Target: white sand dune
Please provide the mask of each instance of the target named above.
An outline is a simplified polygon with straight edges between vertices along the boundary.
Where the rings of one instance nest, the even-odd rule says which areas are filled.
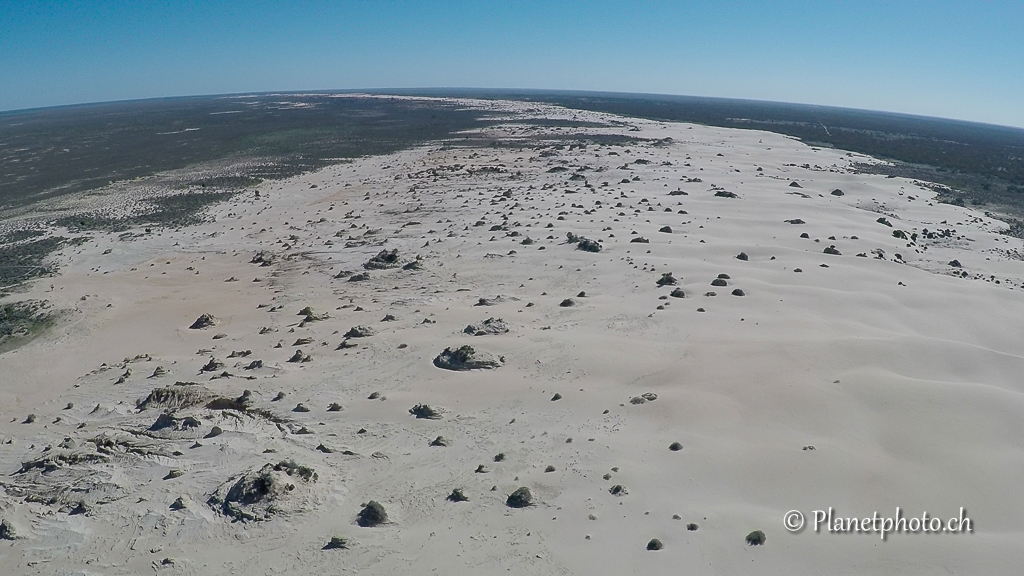
[[[48,334],[0,356],[0,516],[17,528],[20,539],[0,542],[0,572],[7,574],[1012,574],[1023,564],[1020,480],[1024,473],[1024,273],[1020,240],[997,234],[1004,224],[969,209],[933,202],[933,192],[908,180],[855,173],[850,164],[873,159],[837,150],[817,149],[778,134],[638,120],[520,103],[462,103],[497,108],[511,121],[476,137],[353,162],[261,187],[213,210],[215,222],[123,242],[113,234],[57,255],[62,272],[18,296],[48,299],[68,313]],[[782,515],[831,508],[840,516],[955,516],[965,507],[974,532],[962,534],[836,534],[786,531]],[[276,470],[274,491],[256,505],[268,519],[235,521],[210,496],[245,473],[288,460],[316,471],[315,481]],[[162,408],[136,409],[136,402],[176,382],[199,382],[215,397],[236,399],[249,389],[248,410],[192,406],[172,410],[176,425],[150,431]],[[465,345],[504,361],[494,370],[450,371],[433,366],[435,355]],[[390,522],[371,529],[357,526],[356,515],[370,499],[385,506]],[[532,116],[603,122],[607,127],[578,129],[514,123]],[[369,280],[348,280],[383,249],[398,249],[398,266],[366,270]],[[505,320],[509,332],[472,337],[463,329],[491,317]],[[520,485],[531,489],[535,505],[514,510],[504,500]],[[408,410],[421,403],[444,410],[440,419],[416,419]],[[567,232],[602,243],[601,252],[579,251]],[[375,331],[338,349],[349,329],[360,324]],[[749,546],[743,538],[754,529],[766,533],[764,546]],[[205,312],[218,319],[210,329],[188,329]],[[332,535],[348,539],[348,549],[323,550]],[[259,250],[276,257],[268,267],[249,262]],[[659,552],[645,549],[652,537],[665,544]],[[636,404],[629,400],[646,392],[657,399]],[[668,271],[678,286],[655,284]],[[225,366],[201,373],[211,357]],[[469,501],[445,499],[457,487]],[[311,361],[288,362],[299,348]],[[307,306],[322,319],[302,322]],[[50,466],[22,466],[49,456]],[[402,268],[419,257],[422,270]],[[450,446],[430,446],[441,435]],[[710,285],[722,273],[727,286]]]

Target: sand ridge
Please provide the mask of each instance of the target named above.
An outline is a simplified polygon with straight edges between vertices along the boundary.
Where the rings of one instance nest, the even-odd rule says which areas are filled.
[[[115,233],[57,255],[62,274],[36,283],[26,293],[68,310],[63,323],[44,337],[2,355],[0,516],[17,527],[21,539],[0,543],[0,562],[16,574],[438,573],[760,573],[1007,573],[1023,559],[1017,541],[1018,478],[1024,467],[1021,432],[1024,313],[1019,240],[998,234],[1001,222],[968,209],[933,202],[934,192],[909,180],[854,173],[851,164],[875,160],[838,150],[818,149],[778,134],[639,120],[532,104],[465,100],[464,106],[491,106],[510,123],[445,142],[265,184],[211,210],[212,223],[120,241]],[[951,517],[964,505],[975,523],[974,534],[872,536],[789,533],[782,526],[784,512],[832,507],[854,516],[896,508]],[[356,517],[371,499],[385,507],[387,522],[362,528]],[[451,371],[435,360],[447,350],[459,365],[482,359],[484,368]],[[519,487],[529,487],[533,505],[513,509],[506,499]],[[543,126],[535,118],[586,121],[585,126]],[[167,406],[136,407],[158,389]],[[764,530],[765,545],[749,546],[743,537]],[[188,328],[204,313],[214,318],[209,327]],[[506,330],[479,330],[500,319]],[[323,549],[337,535],[346,546]],[[449,500],[455,488],[469,500]]]

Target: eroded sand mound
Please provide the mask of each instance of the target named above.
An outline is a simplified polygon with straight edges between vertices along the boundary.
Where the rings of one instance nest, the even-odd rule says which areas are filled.
[[[155,409],[172,411],[204,404],[214,397],[214,393],[200,384],[188,382],[179,382],[172,386],[154,389],[142,400],[137,405],[140,410]]]
[[[499,318],[492,317],[477,323],[471,324],[466,327],[463,332],[470,335],[478,336],[504,334],[509,332],[509,328],[506,322]]]
[[[275,464],[268,463],[258,469],[248,471],[225,482],[209,497],[208,504],[219,512],[236,520],[258,521],[267,519],[276,514],[294,512],[302,509],[307,500],[311,485],[318,480],[317,473],[311,468],[299,465],[291,460],[283,460]]]
[[[455,349],[447,348],[433,359],[433,363],[436,367],[449,370],[462,371],[480,369],[496,369],[502,365],[503,360],[488,352],[480,350],[468,345],[464,345]]]

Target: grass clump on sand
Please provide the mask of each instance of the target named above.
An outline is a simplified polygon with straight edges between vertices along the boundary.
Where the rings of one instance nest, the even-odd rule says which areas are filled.
[[[421,419],[440,419],[442,416],[442,410],[433,408],[431,406],[424,404],[418,404],[409,409],[409,413]]]
[[[369,326],[359,325],[351,328],[342,336],[345,338],[361,338],[373,336],[375,334],[375,330]]]
[[[756,530],[749,533],[745,538],[745,540],[748,545],[755,546],[763,545],[766,541],[766,537],[763,531]]]
[[[655,283],[659,286],[672,286],[678,283],[672,272],[662,273],[661,279],[660,277]]]
[[[208,327],[214,326],[218,323],[215,317],[208,313],[204,313],[197,318],[189,327],[189,329],[204,329]]]
[[[364,269],[371,270],[378,270],[399,266],[399,255],[397,249],[388,250],[384,249],[376,255],[363,264]]]

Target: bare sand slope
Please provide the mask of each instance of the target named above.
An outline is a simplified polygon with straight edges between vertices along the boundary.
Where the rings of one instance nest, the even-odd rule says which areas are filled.
[[[496,103],[511,123],[468,139],[350,163],[260,188],[216,209],[213,223],[121,241],[114,235],[59,254],[63,274],[34,285],[28,293],[68,310],[59,328],[0,357],[0,515],[19,538],[0,542],[3,574],[941,574],[1012,574],[1024,561],[1018,484],[1024,472],[1024,265],[1017,256],[1021,241],[997,234],[1002,224],[967,209],[932,202],[933,193],[910,181],[853,173],[848,166],[871,159],[806,145],[776,134],[634,120],[520,104]],[[956,515],[963,506],[974,524],[966,534],[838,534],[786,531],[783,515],[832,507],[837,516]],[[371,499],[385,507],[388,521],[362,528],[356,516]],[[519,121],[531,117],[586,120],[604,127],[545,127]],[[438,368],[435,358],[466,346],[437,364],[483,361],[488,367],[462,371]],[[511,508],[505,500],[519,487],[530,488],[532,506]],[[763,546],[749,546],[744,537],[756,529],[767,535]],[[428,404],[440,417],[417,418],[410,409]],[[189,329],[203,313],[215,317],[210,327]],[[344,538],[346,549],[323,549],[333,536]],[[469,500],[447,499],[457,487]],[[664,549],[646,550],[654,537]]]

